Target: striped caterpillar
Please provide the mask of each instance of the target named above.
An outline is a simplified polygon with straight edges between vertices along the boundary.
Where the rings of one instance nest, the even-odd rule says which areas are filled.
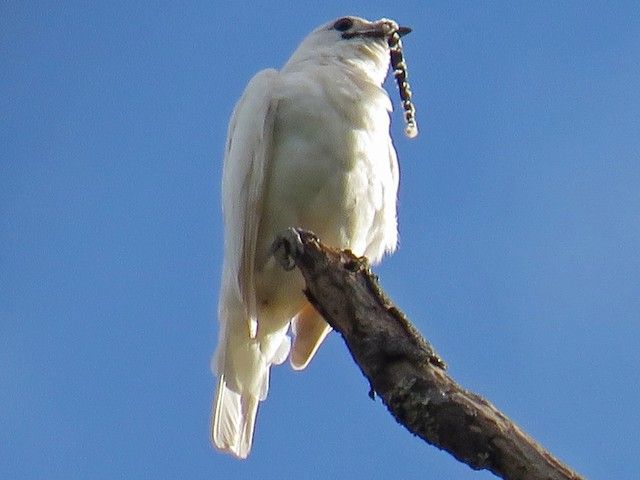
[[[416,123],[415,110],[412,100],[412,93],[407,80],[407,67],[404,58],[402,49],[401,36],[411,31],[406,27],[395,28],[388,36],[387,39],[390,50],[391,67],[398,86],[400,96],[402,101],[405,123],[405,133],[407,137],[412,138],[416,137],[418,133],[418,128]]]

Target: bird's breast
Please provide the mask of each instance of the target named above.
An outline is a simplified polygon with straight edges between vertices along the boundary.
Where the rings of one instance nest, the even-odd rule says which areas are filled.
[[[288,227],[298,227],[312,231],[330,246],[350,249],[357,255],[372,255],[377,261],[389,245],[395,245],[396,232],[395,199],[397,184],[397,166],[389,135],[388,97],[375,84],[367,91],[345,82],[306,76],[290,81],[277,101],[275,122],[265,181],[255,265],[258,297],[265,318],[288,318],[296,312],[302,297],[302,279],[273,265],[268,256],[269,248],[277,234]]]
[[[348,82],[317,78],[312,81],[300,82],[278,101],[273,136],[272,155],[269,169],[261,230],[270,235],[290,226],[296,226],[312,230],[328,243],[341,248],[349,248],[360,254],[364,254],[379,218],[375,214],[383,209],[384,188],[392,188],[392,160],[390,156],[389,120],[386,94],[373,84],[368,91]]]

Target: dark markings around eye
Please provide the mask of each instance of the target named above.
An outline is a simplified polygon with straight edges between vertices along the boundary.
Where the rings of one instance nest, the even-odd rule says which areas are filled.
[[[391,33],[388,37],[388,43],[390,50],[390,55],[391,67],[398,86],[399,92],[402,102],[406,126],[405,133],[409,138],[414,138],[418,133],[415,115],[415,108],[412,102],[412,95],[410,87],[407,80],[407,69],[402,50],[402,45],[398,31]]]
[[[353,25],[353,21],[352,19],[347,17],[343,17],[338,20],[334,23],[333,28],[338,31],[343,32],[349,30]]]

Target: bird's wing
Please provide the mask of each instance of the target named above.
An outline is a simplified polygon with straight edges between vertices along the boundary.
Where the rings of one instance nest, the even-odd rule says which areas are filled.
[[[393,253],[396,249],[398,241],[397,216],[397,210],[396,206],[399,183],[399,169],[396,152],[390,136],[388,142],[388,148],[391,177],[391,182],[383,186],[384,206],[386,223],[385,234],[385,248],[384,253]]]
[[[251,337],[255,337],[257,329],[256,297],[254,283],[254,263],[259,220],[264,190],[264,178],[271,154],[272,137],[276,103],[273,97],[273,87],[279,73],[272,68],[260,72],[253,77],[235,108],[230,122],[226,145],[223,172],[222,199],[225,228],[225,281],[230,283],[227,286],[235,290],[246,310]]]

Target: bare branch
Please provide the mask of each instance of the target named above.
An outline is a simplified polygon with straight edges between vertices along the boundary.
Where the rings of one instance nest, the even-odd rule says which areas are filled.
[[[278,236],[273,250],[283,266],[292,268],[295,263],[307,281],[305,293],[310,301],[332,327],[341,334],[353,358],[371,385],[371,396],[377,393],[396,420],[425,441],[448,452],[474,469],[486,469],[507,480],[577,480],[582,478],[550,454],[490,403],[479,396],[464,389],[448,376],[445,364],[398,308],[393,305],[380,288],[365,259],[355,257],[350,251],[341,251],[326,247],[310,232],[290,229]]]

